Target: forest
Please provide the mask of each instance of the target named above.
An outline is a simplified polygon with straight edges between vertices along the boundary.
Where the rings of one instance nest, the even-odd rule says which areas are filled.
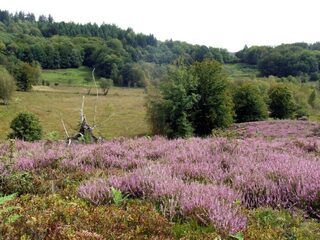
[[[157,72],[161,71],[163,65],[174,64],[190,64],[196,61],[201,61],[205,59],[213,59],[223,63],[227,63],[235,61],[235,57],[225,49],[221,49],[203,46],[193,45],[183,42],[169,40],[164,42],[159,41],[152,35],[137,34],[131,28],[123,30],[114,25],[103,24],[99,26],[96,24],[82,24],[59,22],[55,22],[52,16],[41,16],[36,20],[34,15],[21,12],[15,14],[11,14],[7,11],[0,11],[0,64],[5,65],[9,72],[15,76],[18,81],[22,78],[18,73],[23,67],[23,63],[27,63],[33,67],[39,65],[44,69],[75,68],[82,65],[96,68],[96,72],[102,77],[108,78],[112,78],[116,85],[121,86],[139,86],[143,85],[143,77],[144,73],[143,62],[152,63],[157,64],[151,72],[156,76]]]

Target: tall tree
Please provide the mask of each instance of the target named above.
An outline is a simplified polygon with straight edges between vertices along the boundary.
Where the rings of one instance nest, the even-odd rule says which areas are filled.
[[[221,128],[228,127],[233,121],[232,99],[230,94],[228,91],[228,83],[227,78],[220,63],[216,61],[211,61],[207,60],[203,62],[198,62],[193,65],[191,69],[192,75],[196,78],[198,83],[196,91],[200,98],[195,104],[193,108],[193,114],[192,114],[195,131],[196,134],[202,136],[209,135],[213,128]]]

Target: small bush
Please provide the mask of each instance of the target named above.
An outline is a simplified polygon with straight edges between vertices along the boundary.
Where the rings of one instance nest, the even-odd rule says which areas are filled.
[[[19,195],[29,193],[33,193],[34,188],[33,177],[30,173],[26,172],[18,172],[16,173],[12,173],[1,179],[0,187],[0,191],[6,194],[9,194],[16,193]]]
[[[11,138],[19,139],[27,141],[31,141],[40,140],[42,137],[42,127],[40,124],[39,120],[36,116],[31,113],[25,112],[21,113],[19,113],[17,117],[11,122],[10,127],[13,131],[14,132],[10,133],[8,137]]]

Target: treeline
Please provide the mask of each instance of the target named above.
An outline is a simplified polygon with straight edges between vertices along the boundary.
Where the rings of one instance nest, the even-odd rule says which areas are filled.
[[[297,76],[301,77],[305,81],[312,80],[310,81],[320,80],[320,42],[312,44],[303,43],[285,44],[276,47],[260,46],[246,47],[242,50],[236,53],[236,55],[239,59],[240,62],[255,65],[257,65],[262,76],[269,76],[271,75],[280,77]]]
[[[226,63],[235,62],[236,58],[226,50],[222,49],[190,44],[183,42],[169,40],[164,42],[159,41],[152,35],[137,34],[130,28],[123,30],[114,25],[104,24],[100,25],[88,23],[89,24],[81,24],[61,22],[55,22],[51,15],[47,17],[42,15],[37,20],[33,14],[21,12],[12,14],[7,11],[0,11],[0,48],[1,60],[0,64],[7,65],[3,62],[18,62],[13,57],[20,61],[25,62],[31,65],[37,62],[44,69],[75,68],[83,65],[96,68],[96,72],[102,77],[107,78],[112,78],[116,85],[124,86],[133,85],[142,85],[143,83],[140,78],[136,79],[129,79],[130,75],[138,76],[142,74],[142,66],[139,70],[136,64],[145,62],[159,65],[180,64],[185,64],[189,65],[196,61],[202,61],[205,59],[216,60],[222,63]],[[7,69],[12,73],[11,68]]]

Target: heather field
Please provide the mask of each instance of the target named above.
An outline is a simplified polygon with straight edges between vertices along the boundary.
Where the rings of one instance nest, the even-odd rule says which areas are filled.
[[[239,124],[210,138],[199,138],[168,140],[162,137],[127,139],[121,138],[94,145],[73,145],[68,147],[62,142],[43,141],[34,143],[20,142],[7,142],[0,145],[0,191],[6,195],[16,193],[12,200],[3,204],[10,210],[1,211],[0,239],[251,239],[320,239],[320,140],[317,134],[318,124],[304,121],[272,121]]]

